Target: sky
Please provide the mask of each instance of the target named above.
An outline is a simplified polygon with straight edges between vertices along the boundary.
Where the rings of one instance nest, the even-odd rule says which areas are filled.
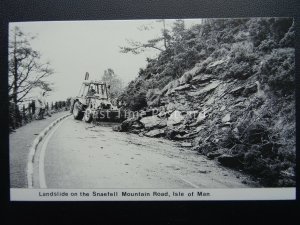
[[[120,46],[128,46],[127,40],[133,40],[143,42],[153,38],[160,37],[162,27],[162,23],[155,20],[104,20],[100,21],[60,21],[38,22],[20,22],[10,23],[10,31],[14,26],[18,26],[26,34],[36,36],[31,42],[31,47],[41,53],[43,62],[49,61],[55,73],[46,80],[52,83],[53,91],[47,93],[47,99],[49,102],[54,101],[64,100],[69,97],[75,97],[79,90],[86,72],[90,73],[90,79],[100,79],[106,69],[112,68],[125,85],[137,77],[139,69],[146,67],[146,57],[155,58],[159,52],[156,50],[149,50],[144,53],[137,55],[129,53],[125,54],[120,52]],[[199,20],[190,19],[192,20],[185,20],[187,27],[202,22]],[[170,27],[174,20],[166,20],[167,27]],[[145,24],[152,29],[149,30],[140,30]],[[37,89],[30,94],[34,97],[38,91]]]

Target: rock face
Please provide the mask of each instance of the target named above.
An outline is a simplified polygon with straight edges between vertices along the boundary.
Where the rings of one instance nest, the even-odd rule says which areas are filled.
[[[167,138],[178,141],[184,146],[188,146],[211,159],[218,161],[221,165],[242,170],[259,177],[268,186],[295,186],[295,180],[293,175],[295,171],[295,132],[295,97],[293,91],[295,52],[291,45],[283,47],[288,35],[281,39],[273,49],[268,45],[273,45],[274,40],[265,40],[260,43],[254,43],[263,37],[251,39],[252,29],[239,31],[239,35],[230,34],[224,43],[218,44],[211,44],[210,48],[203,49],[197,53],[198,61],[190,63],[186,68],[175,69],[174,60],[168,61],[173,67],[169,71],[165,70],[166,64],[158,59],[150,63],[151,72],[155,73],[150,80],[138,80],[135,87],[140,88],[142,82],[147,83],[156,82],[153,86],[161,84],[160,90],[156,89],[146,90],[147,96],[148,112],[151,108],[158,107],[164,108],[159,114],[154,116],[147,112],[142,119],[125,121],[119,126],[113,128],[118,131],[138,132],[149,137]],[[202,47],[203,33],[198,37]],[[253,21],[252,25],[261,26],[257,21]],[[215,38],[220,33],[217,32],[211,37]],[[245,29],[249,25],[245,24],[240,29]],[[207,38],[206,42],[211,43],[211,38]],[[164,55],[161,60],[166,60]],[[164,76],[169,73],[168,77]]]
[[[220,83],[219,81],[215,81],[207,85],[203,88],[197,91],[193,92],[190,93],[191,96],[200,96],[198,97],[203,96],[203,97],[205,96],[215,89]]]

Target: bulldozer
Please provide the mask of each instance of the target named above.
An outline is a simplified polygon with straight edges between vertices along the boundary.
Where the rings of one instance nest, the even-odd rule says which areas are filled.
[[[77,96],[71,100],[71,104],[70,111],[73,115],[76,120],[83,120],[88,123],[94,121],[117,122],[121,122],[125,120],[125,115],[123,111],[111,102],[109,91],[111,87],[104,82],[95,80],[88,80],[89,76],[88,71],[85,76],[85,79],[82,84]]]

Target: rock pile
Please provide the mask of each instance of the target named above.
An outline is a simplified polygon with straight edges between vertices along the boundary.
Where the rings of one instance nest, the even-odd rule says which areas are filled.
[[[170,50],[162,52],[157,59],[149,60],[145,70],[141,70],[137,79],[129,84],[126,92],[123,97],[129,106],[135,105],[139,107],[128,107],[132,110],[147,108],[146,112],[135,118],[130,118],[115,129],[119,131],[131,132],[150,137],[166,138],[182,142],[183,146],[191,148],[223,165],[249,173],[261,180],[262,185],[271,187],[278,186],[295,186],[296,152],[295,138],[296,134],[295,121],[295,74],[294,23],[293,19],[273,18],[253,18],[226,20],[220,19],[212,20],[206,24],[192,27],[179,35],[184,34],[181,38],[176,39]]]
[[[273,183],[264,176],[274,177],[279,174],[271,174],[269,169],[263,161],[259,162],[260,154],[264,154],[269,161],[273,161],[279,147],[269,138],[270,132],[267,127],[273,122],[271,120],[262,122],[261,118],[270,116],[269,110],[273,101],[267,100],[266,96],[259,91],[260,84],[254,76],[245,80],[224,80],[218,79],[212,74],[203,74],[199,72],[201,65],[197,65],[192,70],[187,72],[180,78],[171,82],[160,92],[152,93],[151,100],[160,99],[160,103],[159,107],[148,109],[147,113],[142,113],[143,116],[131,118],[125,121],[120,125],[113,129],[117,131],[130,132],[154,138],[162,137],[178,141],[182,141],[182,147],[192,148],[211,159],[215,159],[222,165],[237,169],[242,169],[266,179],[265,184]],[[214,62],[210,66],[211,69],[222,62]],[[286,165],[285,169],[292,171],[291,166]],[[286,182],[289,186],[291,180],[280,182]]]

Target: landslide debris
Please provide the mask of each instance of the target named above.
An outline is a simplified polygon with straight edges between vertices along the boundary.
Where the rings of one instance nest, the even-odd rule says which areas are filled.
[[[162,137],[183,142],[182,146],[190,147],[211,159],[217,160],[221,165],[246,172],[259,179],[262,185],[272,187],[281,186],[295,186],[295,154],[296,150],[295,141],[295,109],[294,80],[295,70],[294,23],[292,19],[284,18],[255,18],[251,19],[210,19],[206,23],[182,30],[173,36],[173,43],[170,48],[160,54],[157,59],[149,59],[147,67],[141,70],[137,79],[130,83],[122,96],[122,100],[126,102],[129,109],[143,111],[142,115],[149,115],[129,118],[114,130],[131,132],[150,137]],[[153,114],[149,113],[152,109]]]

